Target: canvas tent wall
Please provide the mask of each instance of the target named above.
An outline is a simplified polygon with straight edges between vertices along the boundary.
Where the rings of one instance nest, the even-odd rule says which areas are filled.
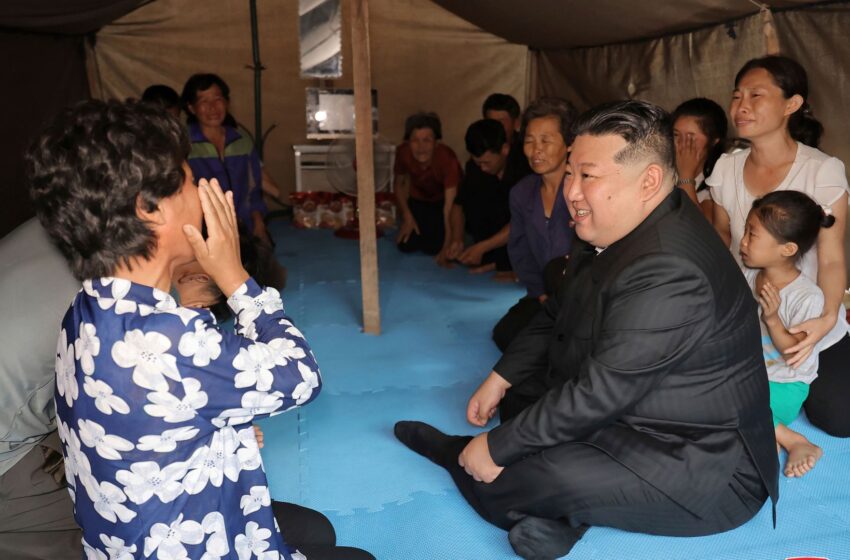
[[[746,0],[655,0],[651,2],[624,2],[616,0],[568,0],[557,2],[534,0],[520,4],[506,0],[434,0],[451,11],[486,29],[513,41],[521,41],[531,46],[531,96],[556,95],[570,99],[580,110],[610,99],[641,98],[671,109],[681,102],[697,95],[714,99],[725,107],[730,99],[735,72],[748,60],[768,53],[766,32],[773,33],[780,53],[796,58],[808,71],[810,90],[809,102],[826,129],[820,148],[850,165],[850,43],[846,40],[850,29],[850,1],[778,0],[762,3]],[[845,247],[850,250],[850,227],[845,233]]]
[[[543,93],[565,96],[582,108],[601,101],[632,96],[651,100],[669,108],[685,98],[703,94],[726,104],[735,70],[748,58],[764,54],[763,22],[757,4],[749,0],[654,0],[648,3],[625,0],[527,0],[370,0],[373,86],[379,91],[381,136],[391,141],[400,141],[404,116],[418,109],[434,109],[443,117],[446,142],[465,158],[462,136],[466,126],[479,115],[481,100],[493,90],[514,94],[522,103]],[[63,31],[53,47],[79,66],[82,35],[103,25],[86,45],[93,96],[137,97],[146,85],[159,81],[179,89],[186,77],[196,71],[217,71],[231,84],[235,117],[251,127],[253,110],[250,31],[247,0],[177,1],[44,0],[36,4],[22,0],[8,0],[0,5],[0,45],[9,63],[3,71],[17,96],[1,110],[16,123],[21,111],[47,118],[65,102],[85,95],[85,85],[71,64],[46,66],[55,54],[21,63],[30,50],[24,40],[45,39],[30,31]],[[813,2],[805,0],[778,0],[769,2],[781,51],[799,59],[809,70],[814,111],[827,125],[823,149],[850,163],[850,49],[845,38],[850,26],[850,2]],[[347,2],[343,14],[344,78],[331,81],[303,80],[298,76],[296,0],[264,0],[259,3],[260,44],[263,55],[263,110],[265,126],[277,125],[268,137],[266,164],[285,192],[292,190],[293,166],[290,145],[305,141],[304,86],[351,87]],[[22,142],[1,151],[10,162],[2,168],[2,187],[10,204],[3,207],[3,234],[22,220],[8,211],[24,199],[19,159]],[[15,141],[31,135],[35,126],[15,128]],[[53,101],[37,102],[52,87]],[[82,24],[80,17],[95,14]]]
[[[372,85],[379,93],[379,135],[392,143],[401,141],[405,116],[418,110],[435,110],[443,119],[445,142],[465,158],[463,135],[468,124],[480,114],[481,103],[491,91],[504,91],[526,101],[527,49],[481,30],[427,0],[370,0],[370,18]],[[93,71],[93,95],[100,97],[138,96],[147,85],[160,81],[179,90],[188,76],[201,70],[219,73],[231,87],[233,113],[239,121],[253,129],[252,71],[245,66],[251,62],[250,26],[247,0],[218,0],[211,2],[190,2],[175,0],[157,0],[100,29],[88,59]],[[286,194],[294,189],[294,168],[291,146],[306,142],[305,86],[352,87],[351,47],[348,2],[343,2],[343,78],[334,80],[301,79],[299,75],[297,2],[293,0],[265,0],[258,3],[259,32],[263,66],[263,116],[266,127],[276,125],[265,145],[265,164]]]

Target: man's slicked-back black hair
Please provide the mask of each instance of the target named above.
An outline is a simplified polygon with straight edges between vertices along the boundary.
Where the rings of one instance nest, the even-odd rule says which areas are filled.
[[[593,108],[580,115],[573,125],[572,131],[575,137],[582,135],[600,136],[612,134],[622,137],[628,144],[615,155],[615,162],[623,165],[647,160],[663,165],[672,175],[676,172],[672,120],[668,112],[656,105],[647,102],[635,100],[627,100],[606,103]]]
[[[67,260],[74,275],[80,280],[111,275],[120,263],[129,265],[132,258],[149,258],[156,246],[155,234],[137,214],[137,204],[147,211],[154,211],[161,200],[177,193],[185,180],[183,165],[188,156],[190,145],[183,124],[157,106],[131,100],[126,102],[91,100],[79,103],[62,111],[31,146],[26,157],[31,198],[41,223]]]

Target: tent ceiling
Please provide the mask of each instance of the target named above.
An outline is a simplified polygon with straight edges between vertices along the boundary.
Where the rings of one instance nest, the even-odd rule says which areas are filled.
[[[485,30],[511,42],[541,49],[550,49],[584,47],[632,41],[687,31],[751,15],[760,10],[752,0],[525,0],[521,2],[514,0],[432,0],[437,4]],[[792,8],[821,2],[809,0],[761,0],[773,9]]]
[[[73,34],[84,34],[94,31],[151,0],[0,0],[0,29],[44,33]]]

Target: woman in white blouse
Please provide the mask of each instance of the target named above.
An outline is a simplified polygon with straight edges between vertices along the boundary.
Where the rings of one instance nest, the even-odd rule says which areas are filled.
[[[715,204],[713,224],[740,264],[739,246],[747,214],[755,199],[775,190],[794,190],[805,192],[836,218],[834,227],[822,230],[815,246],[800,259],[801,271],[816,282],[825,294],[825,307],[821,316],[792,327],[791,333],[806,333],[805,339],[787,351],[787,363],[793,367],[801,363],[814,351],[821,351],[819,377],[813,384],[806,406],[807,415],[812,422],[830,434],[842,437],[850,437],[850,408],[845,405],[850,389],[850,377],[844,370],[850,361],[850,339],[847,335],[846,312],[841,302],[847,281],[845,265],[844,236],[848,206],[848,185],[843,162],[816,149],[824,127],[814,118],[807,100],[808,88],[806,72],[797,61],[781,56],[769,56],[748,61],[737,74],[729,113],[740,137],[750,142],[750,147],[721,157],[707,181]],[[838,321],[844,324],[844,336],[836,340],[829,335]]]

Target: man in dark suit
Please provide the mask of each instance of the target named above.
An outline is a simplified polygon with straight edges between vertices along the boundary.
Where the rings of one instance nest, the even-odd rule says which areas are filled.
[[[778,466],[755,301],[731,255],[697,209],[676,187],[671,118],[661,109],[645,102],[625,101],[599,107],[578,118],[564,192],[581,241],[572,251],[563,289],[515,340],[470,400],[466,416],[472,424],[483,427],[499,408],[502,424],[475,437],[448,436],[421,422],[398,422],[395,433],[409,447],[448,469],[462,494],[485,519],[505,529],[515,550],[525,558],[556,558],[567,553],[589,525],[600,525],[653,534],[686,536],[712,534],[732,529],[751,519],[769,497],[776,501]]]

